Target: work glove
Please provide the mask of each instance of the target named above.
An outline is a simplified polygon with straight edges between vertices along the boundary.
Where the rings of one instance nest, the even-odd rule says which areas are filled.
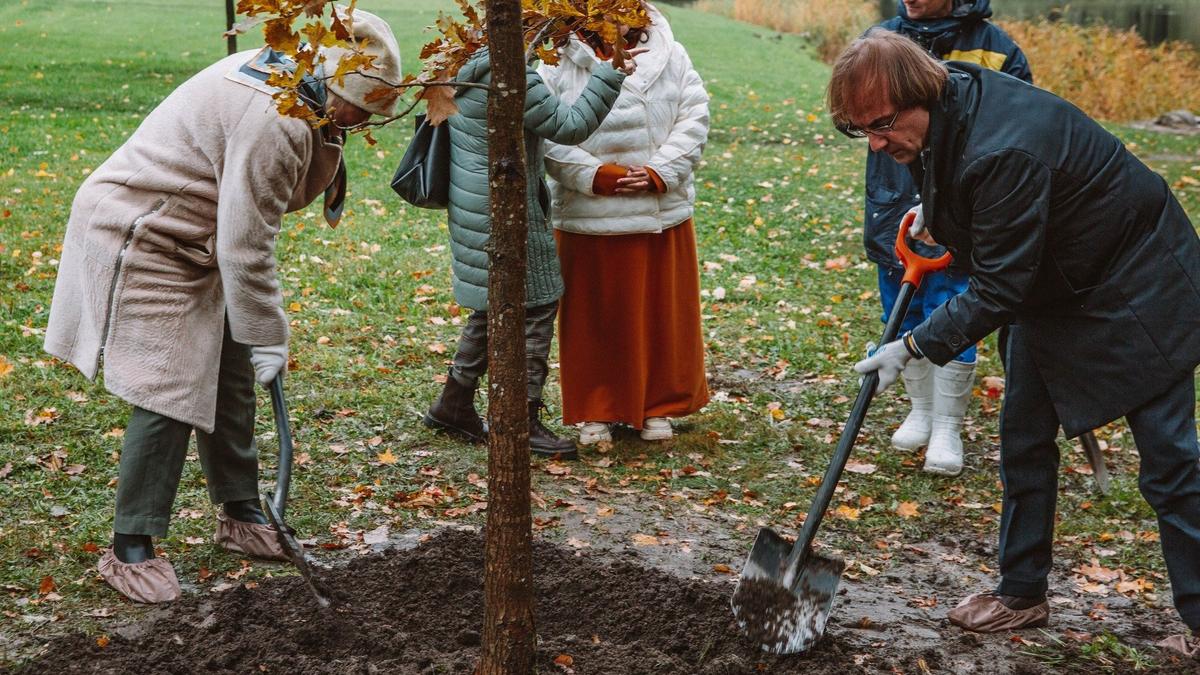
[[[250,360],[255,372],[255,378],[258,383],[264,386],[269,386],[274,379],[286,366],[288,358],[288,347],[287,343],[270,346],[252,346]]]
[[[860,361],[854,365],[854,370],[863,375],[867,375],[872,372],[878,372],[879,380],[875,391],[876,395],[881,392],[896,381],[912,356],[901,340],[896,340],[885,344],[874,351],[872,355]]]
[[[922,205],[918,203],[906,213],[913,213],[915,216],[913,221],[909,228],[908,235],[911,238],[930,245],[937,245],[931,235],[925,227]]]

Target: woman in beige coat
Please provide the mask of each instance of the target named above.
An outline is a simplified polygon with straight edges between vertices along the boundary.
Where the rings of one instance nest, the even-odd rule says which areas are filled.
[[[46,351],[75,365],[89,379],[102,369],[106,388],[134,406],[123,442],[116,499],[113,548],[106,550],[97,566],[104,580],[134,601],[159,602],[177,599],[180,587],[170,563],[155,557],[151,536],[165,536],[189,438],[193,429],[211,500],[220,505],[216,541],[227,549],[268,558],[285,558],[258,503],[257,452],[254,442],[254,380],[266,385],[286,367],[288,328],[275,269],[274,242],[284,213],[303,208],[324,192],[326,218],[335,225],[345,193],[344,128],[359,125],[373,114],[392,115],[396,97],[379,101],[366,95],[381,85],[375,80],[352,73],[340,83],[310,77],[300,93],[308,106],[333,123],[318,128],[276,112],[265,76],[273,69],[288,68],[291,61],[265,48],[228,56],[189,79],[153,110],[129,139],[86,180],[74,198],[45,340]],[[370,74],[395,83],[401,80],[398,46],[386,22],[358,9],[351,14],[351,33],[376,57]],[[342,52],[330,48],[326,61],[335,65]]]

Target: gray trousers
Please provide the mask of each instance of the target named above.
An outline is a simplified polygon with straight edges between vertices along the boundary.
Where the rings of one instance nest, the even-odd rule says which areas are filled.
[[[535,307],[527,307],[525,327],[527,366],[527,395],[530,400],[540,400],[549,369],[548,360],[558,307],[557,302]],[[461,331],[454,360],[450,370],[451,376],[461,385],[474,388],[480,378],[487,370],[488,349],[487,332],[487,311],[475,309]]]
[[[120,534],[166,536],[193,426],[135,406],[126,429],[120,460],[113,531]],[[233,342],[227,324],[221,354],[214,433],[208,434],[196,429],[198,455],[213,504],[258,498],[258,456],[254,439],[255,383],[249,347]]]

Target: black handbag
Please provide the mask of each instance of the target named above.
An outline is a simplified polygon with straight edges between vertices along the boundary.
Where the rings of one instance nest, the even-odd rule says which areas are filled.
[[[448,122],[435,126],[427,122],[426,115],[416,115],[416,130],[391,182],[391,188],[404,200],[417,207],[433,209],[447,209],[450,175],[450,131]]]

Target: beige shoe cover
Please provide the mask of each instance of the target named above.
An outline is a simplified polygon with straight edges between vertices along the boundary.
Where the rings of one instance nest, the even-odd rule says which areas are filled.
[[[1014,630],[1023,628],[1047,626],[1049,614],[1049,604],[1045,601],[1036,606],[1021,610],[1008,609],[992,592],[972,595],[963,600],[957,607],[949,612],[948,617],[951,623],[969,631],[987,633]]]
[[[1156,643],[1158,647],[1176,652],[1186,658],[1196,659],[1200,660],[1200,635],[1191,635],[1182,634],[1178,635],[1173,635]]]
[[[113,588],[132,601],[142,603],[162,603],[177,600],[180,596],[180,587],[174,569],[168,561],[162,558],[154,558],[138,563],[124,563],[117,559],[111,548],[106,548],[97,565],[98,571],[103,579]]]
[[[285,561],[289,559],[278,540],[275,528],[268,524],[246,523],[226,516],[221,510],[217,513],[218,522],[214,542],[228,550],[263,559]]]

